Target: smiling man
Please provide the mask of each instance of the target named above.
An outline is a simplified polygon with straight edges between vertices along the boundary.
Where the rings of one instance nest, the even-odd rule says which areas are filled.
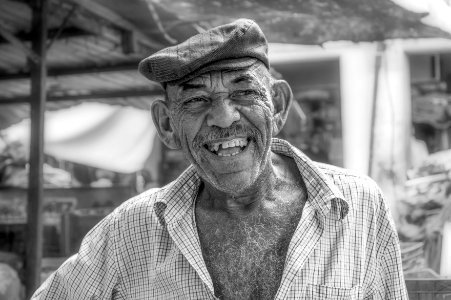
[[[178,45],[163,49],[140,62],[139,70],[148,79],[161,83],[166,93],[166,99],[157,101],[152,105],[152,116],[161,140],[170,148],[181,149],[192,164],[181,176],[167,186],[146,192],[124,203],[95,227],[85,238],[78,253],[63,264],[35,293],[34,299],[407,299],[402,270],[398,238],[385,201],[379,189],[372,180],[339,168],[313,162],[300,151],[285,141],[273,138],[284,126],[292,98],[291,90],[286,81],[273,79],[270,75],[266,40],[260,28],[251,20],[241,19],[199,34]]]

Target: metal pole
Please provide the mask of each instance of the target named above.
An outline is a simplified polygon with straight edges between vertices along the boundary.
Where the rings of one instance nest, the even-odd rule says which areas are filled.
[[[377,110],[379,83],[379,78],[382,60],[382,55],[385,50],[385,46],[384,42],[377,42],[377,50],[375,59],[374,74],[374,79],[373,94],[371,116],[370,139],[369,153],[368,168],[368,176],[373,176],[373,172],[374,152],[375,130]]]
[[[29,175],[28,183],[27,228],[26,267],[25,282],[27,299],[29,299],[40,283],[42,250],[43,240],[43,217],[42,213],[43,199],[43,179],[44,117],[46,98],[46,52],[47,30],[47,22],[48,0],[31,0],[32,14],[32,50],[40,57],[37,62],[29,60],[31,79],[30,116],[31,121],[30,138]]]

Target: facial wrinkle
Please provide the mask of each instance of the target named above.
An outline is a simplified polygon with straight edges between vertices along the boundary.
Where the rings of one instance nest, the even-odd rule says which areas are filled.
[[[190,81],[190,84],[201,84],[205,87],[198,90],[189,89],[187,94],[183,98],[171,97],[182,95],[177,93],[177,86],[170,86],[169,96],[173,101],[170,107],[170,115],[175,133],[179,138],[184,155],[197,169],[201,177],[210,183],[217,191],[221,191],[236,195],[247,190],[254,190],[256,181],[260,178],[268,162],[271,145],[273,111],[269,85],[262,87],[261,82],[266,83],[265,78],[258,78],[257,72],[264,72],[257,68],[251,70],[239,70],[227,74],[220,78],[217,72],[202,75]],[[246,132],[251,138],[252,158],[239,165],[229,164],[225,161],[214,160],[214,156],[208,154],[209,149],[203,147],[205,143],[199,141],[199,137],[203,136],[206,142],[214,136],[227,136],[234,133],[225,131],[221,132],[216,130],[214,125],[210,126],[206,123],[208,115],[212,107],[211,101],[222,101],[225,97],[240,115],[240,119],[230,124],[241,124],[251,129]],[[185,105],[191,98],[195,99],[197,97],[206,99],[205,103],[201,104],[195,110]],[[253,83],[232,83],[233,79],[245,74],[254,78]],[[239,95],[242,92],[251,91],[250,97],[246,99]],[[237,170],[237,180],[233,179],[233,167]],[[230,85],[223,87],[225,81],[228,81]],[[226,168],[217,167],[222,164]],[[222,172],[226,169],[231,171]],[[245,165],[246,169],[241,168]]]

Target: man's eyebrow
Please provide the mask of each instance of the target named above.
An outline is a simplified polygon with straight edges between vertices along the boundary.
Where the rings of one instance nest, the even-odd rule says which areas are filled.
[[[231,82],[235,84],[238,83],[242,82],[243,81],[251,83],[255,81],[255,80],[251,75],[247,74],[243,74],[239,76],[231,81]]]
[[[181,86],[182,87],[182,91],[185,91],[191,89],[197,89],[207,87],[203,84],[187,83],[182,83]]]

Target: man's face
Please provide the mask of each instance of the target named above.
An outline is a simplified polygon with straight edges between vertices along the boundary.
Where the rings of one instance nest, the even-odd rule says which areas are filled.
[[[185,154],[198,171],[201,177],[218,190],[234,195],[244,191],[250,188],[264,171],[267,165],[270,150],[274,107],[271,99],[271,89],[268,71],[262,65],[246,69],[230,71],[216,71],[204,74],[180,85],[168,86],[167,91],[169,99],[170,118],[177,137]]]

